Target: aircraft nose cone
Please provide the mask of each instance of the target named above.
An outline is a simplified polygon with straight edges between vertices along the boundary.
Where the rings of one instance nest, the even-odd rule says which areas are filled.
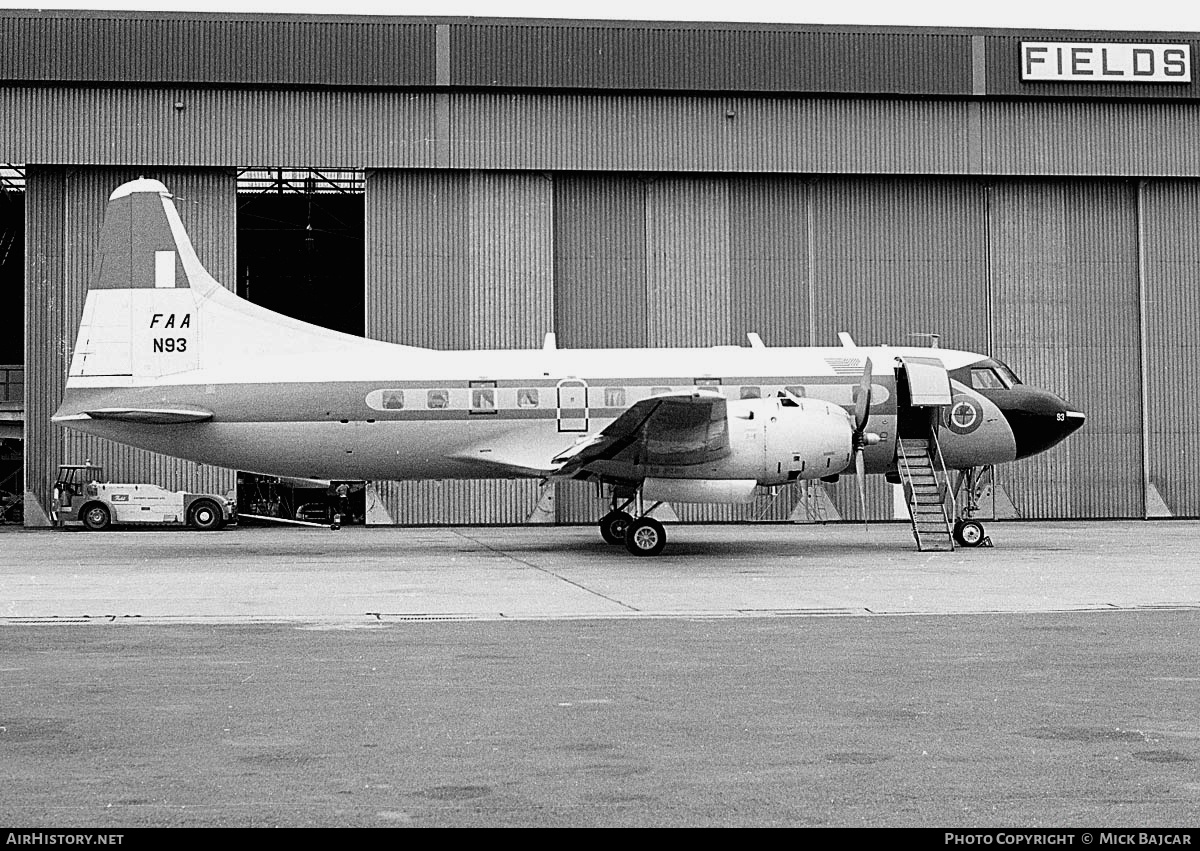
[[[1080,428],[1086,419],[1085,414],[1072,408],[1068,403],[1051,393],[1033,388],[1020,387],[1014,389],[1000,406],[1013,434],[1016,445],[1016,458],[1021,459],[1044,451],[1056,445]]]

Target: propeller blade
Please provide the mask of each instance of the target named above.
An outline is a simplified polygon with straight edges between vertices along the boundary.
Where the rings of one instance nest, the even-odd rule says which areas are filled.
[[[855,392],[855,432],[860,435],[864,431],[869,418],[871,398],[872,374],[873,369],[871,360],[867,357],[863,375]]]
[[[865,463],[862,448],[858,447],[855,451],[854,456],[855,469],[860,499],[860,505],[864,526],[867,522],[866,497]]]

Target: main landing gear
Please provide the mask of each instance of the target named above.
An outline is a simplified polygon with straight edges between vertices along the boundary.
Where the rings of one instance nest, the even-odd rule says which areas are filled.
[[[657,502],[639,517],[635,518],[625,510],[638,499],[635,494],[618,507],[616,497],[613,501],[613,509],[600,520],[599,525],[602,538],[608,543],[614,545],[623,544],[631,554],[639,556],[652,556],[660,554],[666,543],[666,533],[663,524],[647,515],[662,503]]]
[[[955,523],[952,532],[954,541],[965,548],[992,547],[992,542],[985,532],[983,524],[972,517],[979,510],[978,497],[979,489],[992,474],[993,470],[991,466],[969,468],[960,472],[954,487],[955,504],[957,505],[959,492],[965,489],[966,494],[963,506]]]

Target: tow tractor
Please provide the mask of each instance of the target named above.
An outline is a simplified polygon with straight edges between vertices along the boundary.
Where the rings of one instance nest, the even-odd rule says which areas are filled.
[[[104,530],[114,525],[185,525],[201,531],[218,530],[228,524],[237,522],[236,504],[232,499],[218,495],[170,491],[155,485],[105,482],[103,468],[89,462],[81,465],[60,464],[53,492],[52,517],[56,524],[63,527],[82,527],[94,531]]]

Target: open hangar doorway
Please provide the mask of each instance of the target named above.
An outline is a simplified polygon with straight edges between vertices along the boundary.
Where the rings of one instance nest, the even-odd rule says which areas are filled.
[[[20,166],[0,165],[0,523],[19,524],[23,523],[24,469],[24,442],[23,437],[25,408],[24,375],[25,188],[24,171]]]
[[[361,337],[365,329],[364,200],[365,176],[362,170],[271,167],[239,169],[237,181],[237,294],[249,301],[289,317]],[[334,482],[266,476],[238,471],[238,509],[240,514],[321,523],[333,522],[340,515],[342,525],[365,523],[365,488],[362,482]]]

